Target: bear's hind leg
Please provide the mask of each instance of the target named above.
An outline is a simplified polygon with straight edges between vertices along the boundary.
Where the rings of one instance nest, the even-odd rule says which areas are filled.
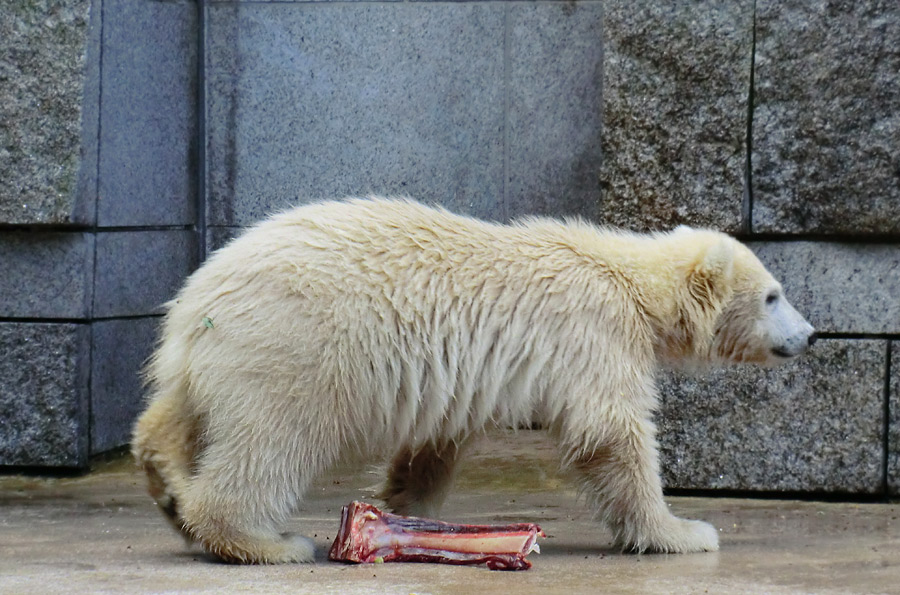
[[[597,447],[585,451],[582,445],[569,445],[567,461],[579,473],[582,487],[602,518],[606,521],[614,533],[617,545],[624,550],[638,552],[682,553],[718,550],[718,536],[714,527],[705,522],[680,519],[671,514],[664,500],[659,472],[657,446],[653,424],[645,419],[620,420],[621,426],[611,430]]]
[[[438,515],[455,477],[458,462],[468,442],[468,440],[442,442],[435,444],[430,442],[416,448],[405,446],[396,453],[390,464],[386,483],[378,495],[395,513],[423,517],[433,517]]]
[[[312,473],[304,475],[298,465],[292,465],[285,452],[268,452],[255,443],[251,446],[243,445],[240,453],[211,445],[203,455],[197,474],[192,478],[181,512],[187,531],[209,552],[228,562],[250,564],[271,564],[314,561],[314,544],[309,538],[279,533],[281,526],[293,510],[300,495],[312,480]]]

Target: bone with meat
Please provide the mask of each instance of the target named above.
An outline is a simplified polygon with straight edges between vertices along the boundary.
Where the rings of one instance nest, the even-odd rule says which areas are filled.
[[[545,537],[540,527],[532,523],[523,523],[504,525],[477,525],[455,524],[414,517],[409,517],[383,512],[369,504],[354,501],[343,507],[340,528],[329,553],[330,560],[360,563],[387,562],[432,562],[465,565],[484,565],[493,570],[523,570],[532,567],[526,556],[533,551],[540,552],[536,537]]]

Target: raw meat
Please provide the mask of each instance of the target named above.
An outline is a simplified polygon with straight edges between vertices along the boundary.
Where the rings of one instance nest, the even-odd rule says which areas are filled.
[[[538,525],[530,523],[503,525],[474,525],[454,524],[414,517],[407,517],[383,512],[371,505],[355,501],[343,507],[340,528],[329,553],[330,560],[360,563],[387,562],[432,562],[449,564],[472,565],[486,564],[490,570],[522,570],[530,568],[532,564],[524,558],[533,551],[540,552],[536,539],[545,535]]]

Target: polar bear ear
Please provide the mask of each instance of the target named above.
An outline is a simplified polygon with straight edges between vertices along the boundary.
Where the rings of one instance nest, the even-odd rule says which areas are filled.
[[[728,240],[723,238],[706,250],[701,267],[705,270],[712,276],[723,276],[728,279],[733,271],[735,254],[732,243]]]
[[[706,249],[701,258],[692,272],[690,281],[692,292],[699,300],[712,303],[721,299],[727,294],[731,286],[734,268],[735,252],[733,244],[727,238],[723,238]]]

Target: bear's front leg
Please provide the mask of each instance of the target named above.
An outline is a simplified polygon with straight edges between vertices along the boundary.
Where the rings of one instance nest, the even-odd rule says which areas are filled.
[[[654,425],[646,418],[624,416],[607,428],[598,444],[585,448],[584,444],[564,444],[571,466],[578,471],[585,493],[614,533],[617,545],[626,551],[641,552],[682,553],[718,550],[718,536],[714,526],[704,522],[680,519],[670,513],[663,497],[659,471],[657,446]]]

